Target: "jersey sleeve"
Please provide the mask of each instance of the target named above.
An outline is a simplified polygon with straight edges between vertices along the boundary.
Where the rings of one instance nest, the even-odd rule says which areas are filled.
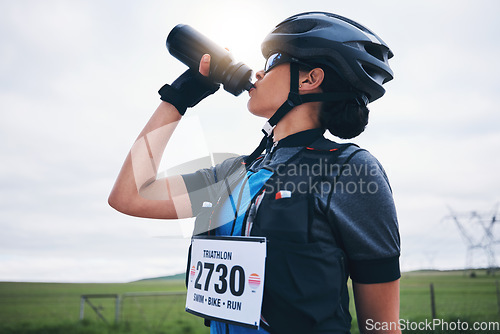
[[[400,238],[396,211],[391,188],[386,173],[378,160],[365,150],[361,150],[353,154],[343,167],[341,174],[334,186],[329,205],[329,218],[340,236],[340,243],[347,256],[351,279],[355,282],[366,284],[388,282],[398,279],[400,275],[399,257],[400,253]]]
[[[214,167],[199,170],[193,173],[181,175],[183,179],[187,189],[191,203],[193,214],[195,217],[200,211],[206,201],[215,205],[221,190],[224,185],[224,180],[238,168],[242,166],[243,157],[234,157],[226,160]]]

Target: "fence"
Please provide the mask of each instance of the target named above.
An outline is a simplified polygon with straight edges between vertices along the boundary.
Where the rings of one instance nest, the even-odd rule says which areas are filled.
[[[404,320],[420,321],[426,319],[442,319],[449,320],[458,319],[469,322],[476,321],[500,321],[500,285],[496,278],[484,275],[476,278],[469,278],[460,274],[441,273],[431,274],[427,273],[419,274],[409,273],[404,275],[401,280],[401,305],[400,318]],[[94,317],[97,322],[117,323],[135,328],[139,327],[147,329],[149,333],[158,332],[171,333],[173,328],[181,328],[178,333],[206,333],[202,318],[195,317],[185,312],[185,292],[162,293],[125,293],[118,295],[81,295],[80,318],[84,317],[84,308],[88,309],[86,318]],[[351,301],[350,310],[355,319],[354,303]],[[357,326],[353,322],[353,333],[357,332]],[[193,328],[187,331],[186,327]],[[432,284],[432,294],[430,284]]]
[[[430,314],[432,319],[443,318],[457,318],[461,317],[470,318],[482,317],[499,320],[500,310],[500,299],[499,282],[491,282],[488,286],[471,285],[464,289],[463,287],[444,285],[436,285],[431,282],[429,287],[430,297]]]
[[[183,318],[193,318],[184,311],[185,300],[186,292],[148,292],[146,293],[101,294],[91,294],[81,295],[80,300],[80,320],[85,319],[85,311],[87,307],[94,311],[90,313],[107,324],[118,323],[133,326],[139,326],[154,330],[167,326],[169,322],[183,323]]]
[[[458,274],[450,275],[437,274],[424,277],[429,280],[425,283],[420,274],[408,274],[401,279],[401,296],[400,319],[462,319],[466,321],[500,321],[500,286],[496,278],[484,275],[478,278],[469,278]]]
[[[98,317],[106,323],[109,324],[108,319],[103,315],[103,311],[104,307],[101,305],[96,306],[90,299],[110,299],[110,298],[115,300],[115,323],[117,323],[119,319],[120,309],[120,296],[116,294],[88,294],[86,295],[82,295],[80,299],[80,320],[84,319],[85,304],[89,305]]]

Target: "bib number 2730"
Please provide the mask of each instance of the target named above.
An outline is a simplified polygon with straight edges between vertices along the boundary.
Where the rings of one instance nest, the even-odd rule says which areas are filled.
[[[186,311],[210,319],[256,328],[259,324],[263,288],[266,251],[265,238],[255,237],[192,237],[191,258],[186,305]]]
[[[214,289],[217,294],[225,294],[229,286],[230,291],[232,295],[238,297],[243,295],[245,287],[245,271],[240,265],[236,265],[228,269],[227,265],[220,263],[215,268],[215,263],[204,262],[198,261],[196,268],[197,276],[194,284],[194,288],[200,290],[208,291],[212,276],[215,270],[216,275],[214,276],[219,279],[214,284]],[[200,281],[202,280],[202,276],[205,276],[203,287]]]

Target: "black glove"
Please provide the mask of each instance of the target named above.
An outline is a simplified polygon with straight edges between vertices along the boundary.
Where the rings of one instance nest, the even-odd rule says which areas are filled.
[[[170,85],[166,84],[157,92],[160,94],[160,99],[175,106],[179,113],[183,116],[188,107],[193,107],[203,99],[208,96],[214,93],[218,90],[220,85],[212,82],[206,77],[202,75],[198,72],[190,69],[188,69]]]

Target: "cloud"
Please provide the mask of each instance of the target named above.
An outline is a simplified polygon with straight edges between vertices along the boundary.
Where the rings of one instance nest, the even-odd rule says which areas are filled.
[[[169,55],[165,47],[166,34],[178,23],[191,24],[229,47],[238,58],[258,70],[264,65],[259,42],[275,24],[292,14],[317,9],[329,10],[355,19],[377,32],[394,50],[395,80],[387,84],[387,96],[372,105],[369,129],[355,141],[367,148],[382,162],[390,177],[398,208],[403,246],[402,267],[412,269],[433,265],[444,268],[463,266],[462,258],[455,255],[466,251],[455,225],[440,221],[448,213],[446,205],[465,211],[479,209],[488,210],[500,199],[497,193],[500,143],[496,105],[499,47],[496,42],[498,3],[491,1],[462,2],[444,1],[384,1],[380,2],[292,1],[237,3],[229,1],[172,3],[167,1],[126,2],[73,1],[51,0],[42,4],[34,1],[0,3],[0,31],[3,38],[0,47],[0,186],[0,280],[85,281],[122,281],[183,271],[188,241],[179,222],[154,221],[123,216],[108,207],[106,200],[120,166],[135,138],[159,102],[156,91],[166,82],[170,82],[186,68]],[[179,128],[179,140],[197,149],[198,155],[214,152],[251,153],[260,140],[263,121],[246,112],[246,96],[233,97],[222,90],[193,109]],[[180,155],[171,165],[181,164],[197,156]]]

